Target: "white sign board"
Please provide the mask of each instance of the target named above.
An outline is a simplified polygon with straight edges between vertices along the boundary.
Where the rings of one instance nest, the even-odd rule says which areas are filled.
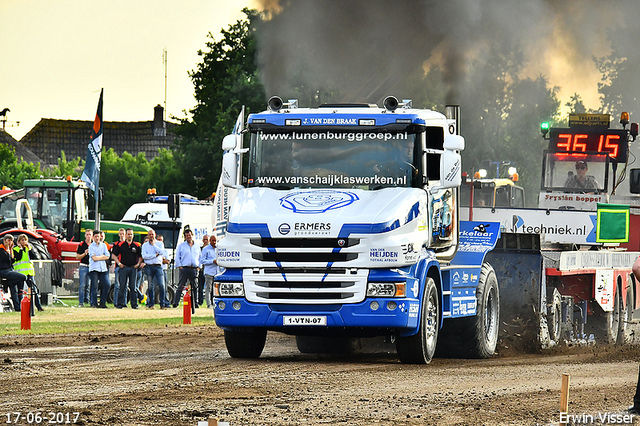
[[[516,209],[481,207],[473,207],[473,221],[500,222],[502,232],[530,234],[540,234],[541,242],[554,243],[596,244],[596,212],[566,211],[558,211],[542,209]],[[461,220],[469,220],[469,207],[460,207],[460,214]]]

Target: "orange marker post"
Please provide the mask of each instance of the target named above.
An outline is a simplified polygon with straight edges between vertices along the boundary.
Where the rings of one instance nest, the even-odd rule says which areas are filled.
[[[21,330],[31,330],[31,301],[27,294],[25,295],[22,300],[20,304],[21,314]]]
[[[190,293],[190,287],[187,287],[187,289],[183,299],[183,324],[191,324],[191,305],[192,301]]]

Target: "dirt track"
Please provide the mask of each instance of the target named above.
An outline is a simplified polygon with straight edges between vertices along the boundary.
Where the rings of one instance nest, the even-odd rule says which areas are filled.
[[[198,420],[216,417],[233,425],[515,425],[558,424],[561,373],[571,373],[570,415],[591,414],[594,418],[593,424],[602,424],[597,415],[622,413],[632,399],[638,372],[639,347],[615,348],[575,348],[550,352],[543,355],[500,355],[488,360],[462,360],[436,359],[428,366],[401,365],[392,353],[365,354],[344,358],[299,354],[291,337],[269,333],[266,350],[258,361],[231,360],[225,350],[221,331],[213,326],[179,326],[134,333],[87,333],[58,336],[14,336],[0,338],[0,357],[3,361],[0,392],[0,422],[5,423],[9,412],[43,412],[47,423],[49,413],[80,413],[77,424],[126,425],[197,425]]]

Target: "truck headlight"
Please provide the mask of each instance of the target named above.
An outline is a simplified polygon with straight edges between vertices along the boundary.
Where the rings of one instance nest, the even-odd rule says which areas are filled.
[[[367,288],[367,297],[406,297],[406,283],[368,283]]]
[[[244,287],[242,283],[232,282],[214,282],[214,297],[235,297],[244,296]]]

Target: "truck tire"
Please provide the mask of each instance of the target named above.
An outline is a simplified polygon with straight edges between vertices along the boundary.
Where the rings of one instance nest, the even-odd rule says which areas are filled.
[[[631,286],[627,289],[626,300],[626,307],[621,311],[618,331],[617,342],[620,345],[626,345],[630,343],[632,339],[632,329],[631,324],[633,320],[633,314],[634,310],[633,303],[633,291]]]
[[[434,280],[428,276],[425,281],[425,287],[423,293],[419,328],[416,334],[407,337],[397,336],[396,343],[397,354],[402,363],[413,364],[428,364],[433,357],[436,349],[440,320],[440,306],[438,292]]]
[[[477,303],[476,315],[467,317],[450,319],[445,320],[438,348],[438,356],[462,358],[488,358],[494,354],[497,343],[500,316],[499,311],[500,303],[498,282],[493,267],[485,262],[482,266],[476,293]]]
[[[242,331],[236,331],[224,330],[225,345],[229,354],[232,358],[241,358],[252,359],[259,358],[264,348],[266,340],[266,330]]]
[[[562,299],[560,294],[557,289],[553,287],[549,287],[547,291],[548,299],[547,323],[548,327],[550,340],[556,344],[558,344],[562,337]],[[549,295],[550,290],[551,294]]]
[[[500,311],[500,302],[498,282],[495,272],[492,266],[486,262],[482,265],[476,297],[478,301],[477,314],[472,317],[465,318],[468,322],[467,333],[468,331],[468,356],[472,358],[488,358],[494,355],[497,342],[499,329]]]
[[[614,304],[613,311],[609,312],[605,312],[595,301],[596,308],[595,312],[591,317],[592,326],[590,329],[599,343],[607,345],[613,345],[617,342],[621,312],[621,293],[619,289],[616,289],[616,294],[614,300]]]

